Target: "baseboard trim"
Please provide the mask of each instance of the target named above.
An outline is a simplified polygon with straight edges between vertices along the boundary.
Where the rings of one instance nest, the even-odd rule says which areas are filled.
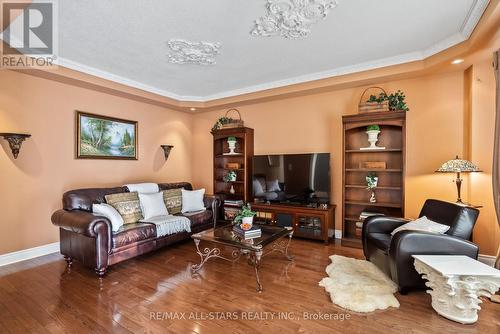
[[[496,257],[495,256],[480,254],[479,253],[478,260],[479,261],[492,267],[494,267],[496,261]]]
[[[0,255],[0,266],[4,266],[10,264],[35,258],[57,252],[59,252],[60,246],[59,241],[54,243],[48,244],[32,248],[22,250],[6,254]]]

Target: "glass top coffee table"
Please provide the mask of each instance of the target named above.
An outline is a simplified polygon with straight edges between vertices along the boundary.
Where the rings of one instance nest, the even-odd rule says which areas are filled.
[[[233,231],[233,225],[226,222],[224,225],[201,232],[192,235],[196,248],[197,253],[200,257],[200,263],[191,266],[192,273],[197,273],[210,258],[218,258],[235,263],[242,255],[246,255],[248,263],[255,268],[255,272],[258,292],[262,292],[263,288],[259,276],[259,269],[261,258],[273,252],[281,252],[290,262],[294,258],[287,252],[293,235],[293,231],[292,227],[280,227],[253,223],[261,229],[261,237],[252,239],[244,239]],[[221,246],[225,246],[234,248],[230,258],[221,255]],[[200,250],[200,241],[208,242],[212,244],[213,248],[206,247]]]

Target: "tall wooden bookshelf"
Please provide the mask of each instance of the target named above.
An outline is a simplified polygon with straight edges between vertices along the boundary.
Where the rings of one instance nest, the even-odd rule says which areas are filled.
[[[396,217],[404,217],[405,172],[406,142],[406,113],[402,111],[391,111],[343,116],[343,166],[342,245],[354,247],[362,247],[361,238],[356,232],[356,223],[360,221],[360,214],[364,211],[375,212]],[[380,125],[380,132],[377,146],[386,148],[381,150],[360,150],[369,146],[366,131],[368,125]],[[371,172],[376,173],[378,177],[378,185],[375,191],[377,203],[370,203],[371,192],[366,189],[366,176]],[[382,169],[376,168],[363,168],[361,164],[367,162],[385,162],[386,167]]]
[[[218,195],[223,202],[226,199],[237,200],[241,200],[246,203],[252,200],[252,162],[254,154],[254,130],[246,127],[221,129],[213,133],[213,151],[214,163],[213,168],[214,174],[213,178],[214,182],[214,194]],[[232,136],[236,137],[237,142],[235,150],[236,154],[230,156],[227,139]],[[236,181],[228,182],[224,181],[224,176],[232,170],[237,174]],[[237,163],[239,168],[228,168],[228,163]],[[231,185],[234,190],[234,194],[230,193]]]

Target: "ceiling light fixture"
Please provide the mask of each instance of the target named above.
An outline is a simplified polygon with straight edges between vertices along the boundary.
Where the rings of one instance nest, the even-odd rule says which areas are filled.
[[[196,108],[192,107],[191,106],[190,111],[196,111]]]
[[[168,56],[169,62],[176,64],[187,64],[208,65],[212,65],[216,64],[215,57],[219,54],[219,50],[221,47],[221,43],[201,42],[192,42],[180,39],[172,39],[166,43],[171,51]]]
[[[335,0],[287,0],[277,1],[267,0],[266,9],[266,15],[261,17],[255,21],[255,25],[251,32],[252,35],[267,37],[274,36],[281,36],[285,38],[289,38],[294,39],[307,37],[310,32],[310,27],[314,24],[325,18],[331,9],[335,8],[339,3]]]
[[[464,62],[464,59],[456,59],[451,62],[451,63],[455,65],[459,64]]]

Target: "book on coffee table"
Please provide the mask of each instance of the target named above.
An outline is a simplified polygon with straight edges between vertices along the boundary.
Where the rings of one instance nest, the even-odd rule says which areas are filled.
[[[246,231],[241,228],[241,227],[237,225],[233,227],[233,231],[237,234],[245,238],[246,239],[252,238],[256,238],[261,237],[262,233],[261,229],[260,228],[256,226],[252,226],[252,228],[251,229]]]

